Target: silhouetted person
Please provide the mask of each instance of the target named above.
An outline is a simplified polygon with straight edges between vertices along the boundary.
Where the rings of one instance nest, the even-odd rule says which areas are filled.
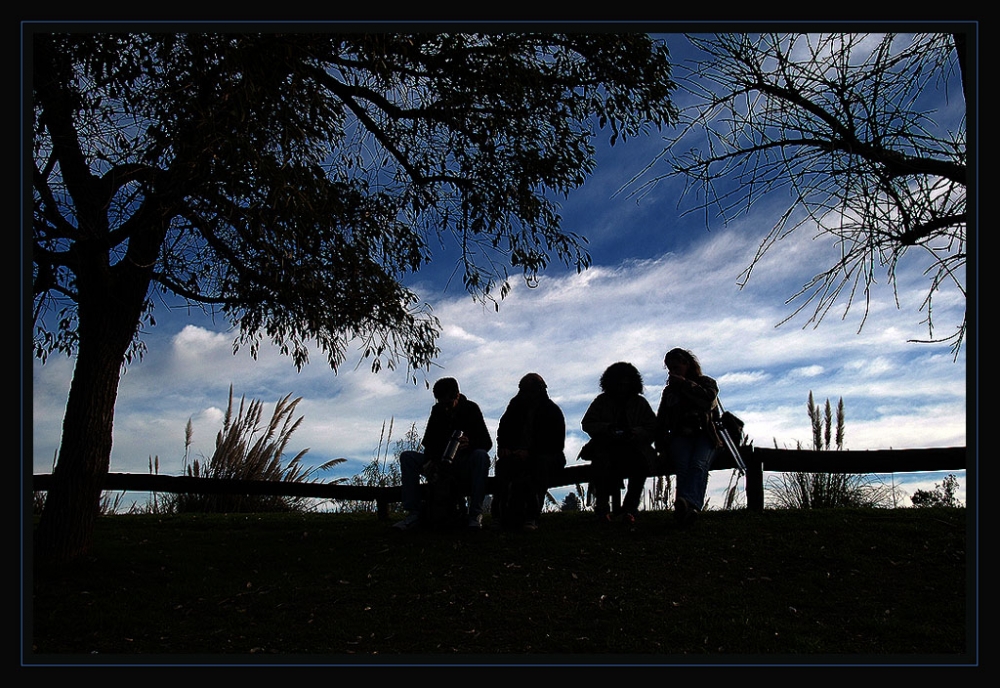
[[[559,406],[549,398],[545,381],[538,373],[529,373],[520,380],[517,395],[511,399],[499,422],[497,435],[496,490],[493,513],[505,527],[520,527],[526,530],[536,529],[550,482],[566,464],[564,452],[565,434],[565,418]]]
[[[431,411],[422,442],[424,452],[404,451],[400,457],[403,507],[410,513],[393,527],[407,530],[420,522],[423,505],[420,499],[420,474],[427,475],[442,468],[441,462],[449,443],[458,430],[462,433],[455,456],[449,468],[457,477],[464,494],[469,494],[467,526],[478,529],[482,527],[482,508],[490,462],[489,452],[493,443],[479,406],[460,393],[459,384],[454,378],[441,378],[433,385],[433,392],[436,402]]]
[[[659,452],[669,458],[676,473],[677,497],[675,504],[675,516],[682,525],[689,525],[703,508],[708,479],[708,474],[715,451],[721,444],[711,415],[717,403],[718,386],[715,380],[703,374],[697,358],[688,350],[675,347],[665,354],[664,364],[668,370],[667,383],[663,391],[657,413],[657,426],[656,445]]]
[[[590,405],[582,421],[582,428],[592,438],[581,451],[581,457],[592,463],[592,486],[596,499],[595,511],[600,521],[610,521],[613,514],[608,500],[622,488],[622,478],[627,479],[628,485],[620,511],[627,523],[635,522],[646,478],[651,472],[655,456],[652,445],[657,419],[647,400],[642,396],[643,382],[639,371],[629,362],[617,362],[608,367],[601,376],[600,383],[601,392]]]

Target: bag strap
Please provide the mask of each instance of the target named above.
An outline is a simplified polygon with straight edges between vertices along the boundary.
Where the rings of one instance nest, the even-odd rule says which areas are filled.
[[[721,398],[718,394],[716,397],[714,410],[717,420],[721,419],[722,415],[726,412],[721,401]]]

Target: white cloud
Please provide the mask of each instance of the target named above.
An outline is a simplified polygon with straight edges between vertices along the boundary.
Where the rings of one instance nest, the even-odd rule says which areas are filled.
[[[445,296],[423,291],[443,325],[440,358],[419,385],[410,383],[405,369],[371,374],[367,363],[349,360],[336,375],[318,350],[300,372],[268,342],[255,362],[246,351],[232,352],[233,333],[203,317],[166,314],[147,338],[149,353],[123,376],[116,413],[111,471],[146,472],[149,455],[160,456],[161,473],[179,473],[184,453],[184,428],[190,417],[195,430],[191,456],[210,456],[229,392],[265,402],[267,413],[284,394],[303,397],[297,411],[304,419],[288,449],[290,457],[307,446],[306,462],[314,466],[341,456],[352,461],[332,476],[354,474],[373,457],[385,424],[393,422],[392,442],[414,423],[421,434],[433,399],[425,385],[444,375],[458,378],[464,392],[482,407],[492,432],[524,372],[540,372],[568,419],[567,452],[571,463],[586,439],[579,425],[584,411],[599,390],[597,381],[605,367],[618,360],[632,361],[644,375],[646,397],[655,408],[664,379],[663,353],[676,345],[693,350],[707,372],[719,381],[724,405],[742,417],[756,446],[793,446],[811,437],[805,403],[810,390],[818,401],[845,399],[848,449],[960,446],[966,443],[966,377],[964,352],[956,364],[947,346],[908,343],[927,334],[919,310],[926,287],[920,266],[903,266],[899,273],[899,308],[889,288],[875,289],[868,319],[860,329],[862,312],[856,308],[845,318],[833,313],[817,326],[805,312],[784,322],[792,312],[785,302],[835,250],[801,231],[783,241],[759,262],[748,284],[741,289],[735,281],[755,252],[762,227],[747,220],[725,230],[685,235],[685,248],[651,258],[543,275],[535,289],[516,282],[498,311],[463,294]],[[55,357],[46,366],[34,365],[34,470],[51,469],[73,362]],[[948,296],[935,303],[936,322],[962,317],[965,301]]]
[[[173,348],[176,356],[183,359],[191,359],[200,357],[209,352],[231,349],[231,337],[221,332],[214,332],[199,326],[187,325],[173,338]]]
[[[857,302],[847,313],[841,303],[817,326],[809,306],[796,315],[785,301],[840,256],[836,244],[806,226],[783,239],[760,258],[743,288],[738,283],[777,214],[770,211],[775,199],[761,199],[753,215],[707,233],[699,219],[678,218],[674,182],[667,181],[640,201],[614,192],[660,149],[658,140],[611,148],[601,143],[599,172],[562,208],[566,229],[589,237],[596,264],[582,273],[553,268],[531,290],[517,280],[498,312],[462,292],[443,294],[436,273],[417,275],[410,286],[428,298],[443,325],[440,360],[426,375],[428,383],[443,375],[458,377],[464,391],[482,406],[492,430],[525,371],[540,372],[567,416],[570,461],[586,439],[579,426],[582,414],[597,392],[602,369],[618,360],[631,360],[645,376],[647,398],[655,407],[664,378],[662,354],[673,345],[691,349],[720,384],[724,404],[744,419],[758,446],[791,446],[810,437],[805,398],[811,390],[817,400],[845,400],[849,449],[951,446],[966,444],[966,355],[953,363],[948,346],[907,343],[927,337],[925,257],[912,252],[899,264],[895,294],[880,274],[864,321],[865,302]],[[307,461],[317,464],[338,456],[353,459],[349,472],[372,457],[384,425],[391,420],[395,439],[413,422],[421,433],[433,398],[423,384],[410,384],[405,369],[371,374],[366,363],[347,362],[335,375],[318,349],[300,372],[267,341],[255,361],[245,349],[233,355],[233,331],[198,313],[158,312],[145,359],[130,366],[119,387],[111,470],[145,472],[149,455],[161,457],[161,472],[178,472],[184,452],[184,430],[189,417],[195,429],[192,456],[211,454],[229,393],[264,401],[268,410],[286,393],[303,399],[296,411],[305,418],[289,448],[290,455],[309,446]],[[46,365],[33,364],[33,458],[35,471],[49,471],[58,442],[73,361],[53,356]],[[935,321],[940,329],[961,321],[966,303],[959,290],[947,286],[935,296]]]
[[[716,378],[720,386],[728,387],[759,384],[769,379],[769,374],[763,371],[739,371],[741,372],[728,373]]]
[[[762,270],[757,289],[720,288],[718,275],[734,268],[714,265],[725,248],[753,241],[733,230],[708,234],[688,252],[560,276],[546,276],[534,290],[517,284],[497,312],[463,295],[439,299],[433,306],[443,325],[439,363],[426,376],[427,383],[446,375],[458,378],[464,392],[481,405],[493,430],[524,372],[540,372],[566,413],[572,454],[585,438],[578,427],[584,410],[596,394],[602,369],[618,360],[631,360],[645,376],[647,398],[655,408],[664,379],[663,352],[678,345],[696,352],[706,372],[719,380],[724,404],[744,417],[749,434],[762,446],[791,446],[810,437],[805,405],[810,390],[818,400],[845,398],[849,449],[963,445],[965,429],[965,360],[954,363],[945,347],[906,343],[900,324],[913,315],[892,307],[858,333],[855,324],[839,320],[824,321],[817,329],[775,325],[788,313],[769,294],[782,287],[769,283],[775,276]],[[231,383],[236,395],[272,404],[286,394],[304,397],[297,411],[305,418],[288,451],[293,454],[306,446],[314,464],[339,456],[365,461],[372,457],[385,421],[394,420],[396,439],[414,422],[421,433],[433,398],[423,384],[412,385],[402,370],[372,374],[365,363],[333,373],[318,353],[301,372],[268,344],[255,362],[244,352],[232,355],[232,333],[215,330],[205,322],[185,323],[170,336],[171,318],[148,341],[150,354],[123,377],[116,417],[112,470],[145,471],[148,455],[160,455],[162,471],[178,466],[183,453],[184,427],[189,417],[196,428],[194,453],[210,454]],[[70,369],[69,365],[35,366],[35,470],[49,469]]]
[[[794,369],[789,372],[788,377],[793,379],[796,378],[812,378],[821,375],[824,371],[824,367],[817,364]]]

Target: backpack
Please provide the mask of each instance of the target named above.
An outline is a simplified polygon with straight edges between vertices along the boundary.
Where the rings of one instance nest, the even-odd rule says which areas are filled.
[[[744,422],[734,414],[724,409],[720,400],[714,410],[716,428],[724,448],[728,451],[741,474],[746,474],[746,466],[740,454],[739,447],[743,445],[746,439],[744,432]],[[729,441],[723,437],[723,430]]]
[[[735,415],[729,411],[725,411],[721,414],[720,421],[722,426],[726,431],[733,443],[738,447],[743,443],[744,437],[744,422]]]

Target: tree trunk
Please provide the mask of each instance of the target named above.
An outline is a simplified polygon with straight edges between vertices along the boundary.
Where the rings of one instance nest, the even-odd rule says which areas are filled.
[[[112,446],[114,411],[126,354],[138,329],[151,278],[151,261],[124,260],[110,268],[96,256],[100,248],[100,242],[88,242],[81,254],[97,246],[80,272],[78,319],[79,347],[64,418],[58,459],[53,472],[53,485],[48,493],[34,541],[37,560],[58,563],[68,561],[86,553],[92,541],[104,481],[109,471]],[[151,236],[153,247],[161,232],[151,230],[130,242],[130,256]]]
[[[87,553],[91,543],[99,507],[104,480],[109,470],[112,445],[113,418],[123,354],[106,346],[87,348],[81,346],[70,389],[64,420],[58,460],[53,473],[53,486],[48,492],[35,539],[36,555],[40,560],[60,563]]]

